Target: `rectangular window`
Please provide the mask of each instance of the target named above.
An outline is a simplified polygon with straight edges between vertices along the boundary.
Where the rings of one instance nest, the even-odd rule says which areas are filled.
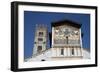
[[[68,37],[66,37],[66,44],[68,44]]]
[[[74,49],[72,49],[71,53],[72,51],[72,55],[74,55]]]
[[[39,36],[43,36],[43,32],[39,32]]]
[[[64,49],[61,49],[61,55],[64,55]]]
[[[43,41],[43,38],[38,38],[38,41]]]

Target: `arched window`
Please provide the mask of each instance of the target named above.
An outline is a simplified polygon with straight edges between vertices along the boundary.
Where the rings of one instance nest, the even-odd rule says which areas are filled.
[[[41,52],[42,50],[42,46],[38,46],[37,49],[38,52]]]

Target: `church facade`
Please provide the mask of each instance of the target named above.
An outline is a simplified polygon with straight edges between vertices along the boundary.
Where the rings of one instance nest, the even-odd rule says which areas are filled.
[[[62,21],[52,22],[51,25],[52,31],[50,32],[48,32],[47,27],[46,27],[42,25],[37,26],[35,31],[34,46],[33,50],[33,54],[31,58],[27,59],[27,61],[41,61],[56,60],[60,60],[75,59],[82,59],[83,57],[82,39],[81,26],[81,25],[75,22],[74,22],[67,20],[60,20]],[[51,38],[48,40],[52,41],[50,42],[51,46],[51,48],[47,48],[48,35]],[[48,34],[51,33],[51,35]]]
[[[83,51],[82,47],[82,43],[81,30],[81,25],[71,21],[65,20],[61,21],[60,21],[52,23],[52,59],[56,60],[57,59],[73,59],[82,58],[83,56],[82,49]]]

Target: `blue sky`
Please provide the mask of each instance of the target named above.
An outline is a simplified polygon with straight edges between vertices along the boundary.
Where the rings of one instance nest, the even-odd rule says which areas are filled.
[[[83,48],[87,48],[87,50],[90,50],[90,15],[88,14],[71,13],[61,13],[47,12],[38,12],[28,11],[24,11],[24,57],[27,58],[32,56],[33,50],[32,52],[34,45],[34,36],[35,28],[36,24],[43,24],[47,26],[48,27],[48,31],[51,32],[51,22],[56,21],[63,20],[63,19],[74,21],[79,23],[82,24],[81,28],[83,35],[82,42]],[[49,42],[48,40],[48,48],[50,47]]]

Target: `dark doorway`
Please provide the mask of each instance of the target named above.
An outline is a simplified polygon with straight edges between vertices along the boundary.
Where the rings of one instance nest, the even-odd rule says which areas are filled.
[[[40,60],[43,61],[45,61],[45,59]]]
[[[38,50],[39,54],[42,50],[42,46],[38,46],[37,52]]]

